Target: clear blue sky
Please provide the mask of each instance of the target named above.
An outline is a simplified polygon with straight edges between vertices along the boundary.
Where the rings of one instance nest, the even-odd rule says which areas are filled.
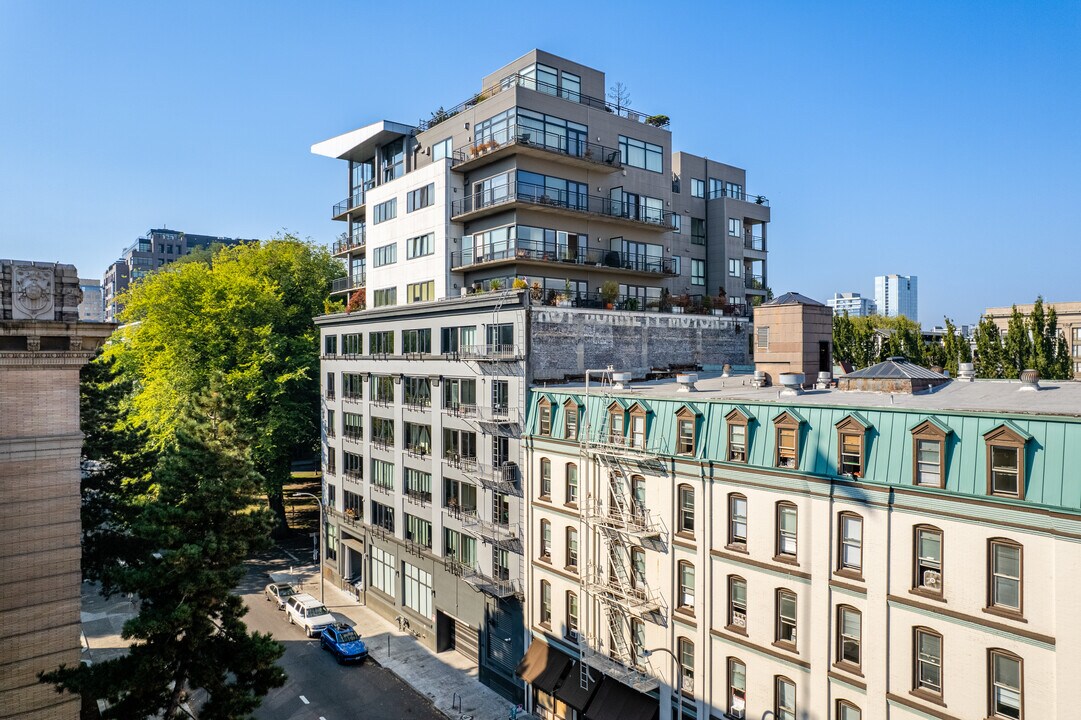
[[[412,123],[440,105],[452,106],[478,89],[481,76],[536,46],[577,60],[629,85],[634,107],[671,116],[675,146],[747,168],[749,190],[772,200],[770,284],[777,293],[793,289],[821,299],[841,289],[873,294],[873,275],[894,272],[920,276],[920,320],[928,326],[947,314],[962,322],[974,321],[984,307],[1034,299],[1081,300],[1081,3],[1029,2],[723,2],[485,3],[263,2],[103,3],[0,0],[0,256],[73,262],[84,276],[97,277],[140,233],[161,225],[198,233],[267,238],[282,229],[329,243],[344,227],[329,220],[332,204],[347,195],[344,164],[309,154],[313,143],[382,118]]]

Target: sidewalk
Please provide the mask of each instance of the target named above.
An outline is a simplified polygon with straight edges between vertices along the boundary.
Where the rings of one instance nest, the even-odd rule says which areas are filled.
[[[330,610],[354,626],[365,642],[372,658],[431,700],[435,707],[453,720],[505,720],[511,716],[512,703],[479,682],[477,670],[465,657],[453,650],[436,654],[424,646],[409,633],[398,630],[397,626],[361,604],[351,595],[328,581],[325,586],[325,603]],[[291,582],[303,580],[303,591],[319,597],[318,569],[314,564],[295,568],[296,575],[275,572],[271,574],[275,581]]]

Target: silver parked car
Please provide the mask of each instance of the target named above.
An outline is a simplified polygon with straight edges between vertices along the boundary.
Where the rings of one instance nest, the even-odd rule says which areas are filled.
[[[278,610],[284,610],[287,599],[292,596],[298,593],[291,585],[284,583],[272,583],[265,586],[264,592],[267,601],[275,600]]]

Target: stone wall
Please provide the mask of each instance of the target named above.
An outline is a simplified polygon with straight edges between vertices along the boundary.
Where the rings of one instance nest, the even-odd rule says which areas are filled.
[[[583,376],[586,369],[598,369],[612,365],[616,370],[632,372],[635,378],[645,377],[651,369],[683,369],[697,367],[708,370],[720,370],[725,363],[735,366],[748,364],[748,321],[718,316],[575,309],[571,308],[531,307],[529,318],[530,366],[533,382],[559,382]]]

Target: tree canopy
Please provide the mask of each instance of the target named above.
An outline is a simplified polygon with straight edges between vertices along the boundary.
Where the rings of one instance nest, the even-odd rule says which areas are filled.
[[[242,576],[242,560],[267,543],[273,515],[251,505],[262,481],[249,459],[244,440],[236,433],[235,416],[218,394],[204,393],[185,405],[175,421],[174,439],[155,452],[140,443],[149,439],[131,431],[122,411],[88,415],[82,424],[88,437],[86,463],[93,477],[84,484],[85,575],[101,581],[103,594],[130,593],[139,598],[139,613],[125,624],[121,635],[133,643],[125,656],[92,665],[63,666],[41,676],[42,681],[91,699],[105,699],[109,705],[104,718],[188,717],[184,707],[200,691],[199,718],[248,717],[269,689],[284,683],[284,673],[275,663],[285,649],[268,635],[248,632],[242,620],[247,608],[232,591]],[[107,359],[91,364],[83,394],[96,407],[106,407],[114,392],[123,386]]]
[[[163,448],[174,439],[184,411],[199,394],[212,387],[237,414],[237,434],[244,439],[258,472],[264,479],[268,499],[283,528],[286,519],[280,490],[288,478],[292,458],[316,450],[319,434],[318,330],[311,319],[322,312],[332,279],[341,274],[341,265],[324,249],[290,236],[220,248],[216,254],[170,265],[137,282],[122,298],[120,339],[107,347],[106,356],[131,383],[131,423],[146,429],[155,447]]]

